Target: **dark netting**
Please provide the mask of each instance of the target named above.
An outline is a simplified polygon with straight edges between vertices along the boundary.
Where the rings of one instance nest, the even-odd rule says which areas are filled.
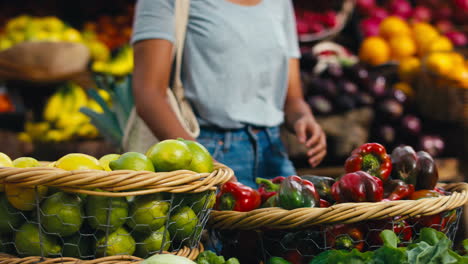
[[[50,257],[71,257],[85,260],[117,255],[131,255],[143,258],[165,251],[174,252],[186,247],[193,248],[198,247],[202,231],[209,217],[209,213],[215,202],[215,191],[210,191],[194,194],[182,194],[160,193],[130,197],[114,197],[85,195],[65,192],[55,188],[39,187],[31,188],[8,185],[5,192],[0,194],[0,252],[21,257],[33,256]]]
[[[258,263],[262,261],[266,262],[269,258],[276,256],[295,261],[292,263],[308,263],[317,255],[324,251],[331,249],[349,249],[356,248],[363,251],[374,250],[380,247],[383,243],[379,236],[380,232],[387,229],[394,231],[401,241],[399,246],[406,246],[419,236],[422,227],[431,227],[446,234],[449,239],[454,240],[462,213],[462,207],[456,209],[431,216],[416,217],[407,219],[395,218],[376,221],[369,221],[350,224],[322,225],[307,229],[289,230],[265,230],[249,231],[227,230],[213,230],[217,243],[223,246],[218,247],[219,253],[227,257],[238,257],[241,263]]]

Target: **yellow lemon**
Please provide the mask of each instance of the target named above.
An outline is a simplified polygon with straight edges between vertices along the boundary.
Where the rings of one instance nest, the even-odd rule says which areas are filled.
[[[426,60],[426,64],[428,69],[435,73],[436,73],[447,76],[453,68],[453,62],[449,54],[438,52],[429,55]]]
[[[64,31],[63,31],[62,35],[62,39],[65,41],[70,42],[81,42],[82,40],[82,39],[81,35],[79,31],[73,28],[69,28]]]
[[[26,211],[30,211],[34,209],[39,202],[46,196],[48,189],[46,186],[37,186],[37,188],[31,187],[24,187],[13,184],[5,184],[5,192],[8,200],[12,206],[20,210]]]
[[[413,56],[416,52],[416,46],[412,38],[408,36],[398,36],[391,38],[389,41],[389,46],[392,59],[393,58],[397,60],[403,59],[404,58]]]
[[[50,32],[58,32],[63,30],[65,26],[63,22],[61,20],[54,16],[47,16],[42,19],[42,25],[44,29]]]
[[[442,36],[440,36],[436,38],[429,44],[428,45],[424,51],[425,54],[432,53],[430,52],[445,51],[452,51],[453,49],[453,45],[451,41],[446,37]]]
[[[103,170],[103,169],[100,165],[98,160],[90,155],[78,153],[72,153],[66,155],[62,157],[56,162],[55,167],[65,170],[69,171],[76,170],[84,170],[88,169],[99,170]]]
[[[421,64],[420,60],[418,58],[414,57],[408,57],[400,60],[399,63],[398,68],[398,72],[399,78],[403,81],[411,82],[416,76],[420,70]]]
[[[0,167],[14,167],[13,164],[13,163],[10,157],[4,153],[0,152]],[[3,192],[4,190],[4,185],[2,184],[0,184],[0,192]]]
[[[359,53],[359,58],[363,61],[372,65],[377,65],[385,63],[390,59],[390,51],[389,47],[387,43],[382,37],[369,37],[364,40],[360,48]]]
[[[107,171],[111,171],[110,166],[109,168],[109,163],[112,161],[119,159],[120,155],[118,154],[108,154],[103,156],[99,159],[99,161],[100,165]]]
[[[400,36],[404,35],[407,36],[411,34],[411,31],[409,25],[402,19],[396,16],[389,16],[382,21],[379,27],[379,35],[387,39],[389,39],[396,36]]]
[[[25,168],[38,167],[40,166],[39,162],[35,159],[31,157],[22,157],[15,159],[13,162],[14,167],[21,168]]]

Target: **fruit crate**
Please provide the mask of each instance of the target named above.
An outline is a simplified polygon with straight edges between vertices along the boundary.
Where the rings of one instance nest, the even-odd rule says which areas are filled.
[[[226,182],[233,176],[233,170],[217,162],[212,173],[198,173],[187,170],[179,170],[168,172],[158,172],[123,170],[110,171],[90,170],[80,170],[68,171],[53,167],[52,163],[42,162],[42,167],[22,168],[0,167],[0,186],[4,191],[0,198],[0,263],[34,263],[38,262],[57,263],[110,263],[114,264],[137,263],[154,254],[169,253],[187,257],[194,260],[203,249],[200,238],[214,202],[217,186]]]
[[[241,263],[265,263],[272,256],[283,257],[294,263],[308,263],[315,256],[326,250],[336,247],[338,239],[343,236],[343,232],[350,235],[353,239],[352,245],[356,248],[371,250],[375,249],[381,245],[377,238],[380,231],[387,229],[393,230],[400,237],[402,246],[409,244],[411,240],[418,236],[422,227],[431,227],[446,234],[451,240],[455,236],[461,216],[462,208],[468,201],[468,183],[455,183],[441,186],[452,193],[448,196],[444,196],[436,198],[415,200],[404,200],[385,202],[341,203],[325,208],[300,208],[292,210],[287,210],[275,207],[257,209],[248,212],[226,211],[212,211],[208,225],[211,231],[222,245],[221,254],[227,257],[237,256]],[[258,250],[252,252],[252,247]]]

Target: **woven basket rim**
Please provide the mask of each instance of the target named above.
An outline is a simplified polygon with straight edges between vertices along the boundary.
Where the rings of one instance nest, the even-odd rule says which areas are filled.
[[[318,33],[312,33],[306,34],[299,36],[299,41],[303,43],[308,43],[333,38],[337,34],[343,30],[346,24],[354,9],[355,5],[355,0],[344,0],[342,6],[341,10],[337,14],[337,25],[334,27],[323,31]]]
[[[75,258],[65,257],[49,258],[45,258],[38,256],[26,257],[22,258],[2,253],[0,253],[0,263],[5,264],[25,264],[32,263],[53,264],[97,264],[101,263],[112,264],[136,264],[141,263],[144,259],[137,257],[129,255],[123,255],[111,256],[89,260],[82,260]],[[200,253],[204,251],[204,245],[200,242],[197,247],[193,248],[185,247],[177,251],[173,252],[162,251],[166,254],[171,254],[179,256],[185,257],[191,260],[195,260]]]
[[[12,184],[22,187],[32,187],[40,185],[51,187],[59,188],[65,191],[98,196],[118,197],[142,195],[161,192],[178,193],[198,193],[210,190],[216,190],[216,187],[230,180],[234,174],[233,170],[226,166],[220,163],[216,163],[213,172],[209,173],[198,173],[187,170],[180,170],[168,172],[157,172],[122,170],[111,171],[89,170],[83,170],[67,171],[62,169],[50,167],[17,168],[11,167],[0,167],[0,184]],[[94,191],[98,189],[103,191]]]
[[[237,230],[282,229],[297,229],[308,228],[320,224],[332,224],[341,223],[346,224],[359,222],[369,220],[379,220],[397,216],[404,218],[432,215],[455,209],[468,203],[468,183],[462,182],[461,183],[445,184],[440,185],[453,192],[450,196],[415,200],[405,200],[370,203],[340,203],[327,208],[300,208],[292,210],[287,210],[277,207],[256,209],[248,212],[226,211],[222,211],[212,210],[208,225],[216,229]]]

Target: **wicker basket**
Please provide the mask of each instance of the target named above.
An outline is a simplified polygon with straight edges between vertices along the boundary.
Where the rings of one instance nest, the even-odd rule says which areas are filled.
[[[423,116],[429,119],[446,122],[456,122],[468,126],[468,88],[463,87],[457,83],[435,73],[426,68],[423,59],[423,66],[416,84],[416,105]]]
[[[212,196],[218,186],[228,181],[233,175],[233,171],[224,165],[217,163],[212,173],[196,173],[192,171],[184,170],[165,172],[132,171],[128,170],[108,171],[85,170],[75,171],[68,171],[51,167],[15,168],[0,167],[0,183],[18,187],[30,187],[45,186],[69,193],[83,194],[91,196],[109,197],[109,201],[118,197],[136,197],[149,194],[162,193],[170,198],[168,205],[169,209],[164,217],[166,231],[170,224],[168,220],[173,210],[183,206],[179,198],[191,193],[195,194],[205,192]],[[40,256],[31,255],[19,257],[6,254],[0,254],[0,263],[68,263],[84,263],[89,264],[100,263],[119,264],[140,262],[142,258],[130,255],[105,256],[100,258],[89,256],[84,260],[70,257],[64,257],[61,252],[52,256],[44,254]],[[169,241],[165,234],[160,249],[150,254],[169,253],[194,259],[204,250],[203,245],[199,242],[201,233],[195,232],[190,237],[179,243],[177,249],[175,245],[170,252],[164,250],[162,246]],[[196,214],[197,224],[195,228],[200,228],[200,232],[208,220],[210,209],[208,205],[208,195],[201,210]],[[38,225],[38,231],[41,237],[44,228],[41,219],[43,213],[40,201],[37,194],[35,200],[37,222],[31,218],[26,218],[26,222]],[[107,227],[102,231],[93,231],[92,235],[105,234],[105,248],[109,247],[108,242],[108,235],[111,231]],[[133,215],[129,214],[125,219],[133,219]],[[41,252],[44,252],[42,242],[40,242]],[[105,209],[98,209],[111,211],[112,206]],[[133,236],[134,229],[128,233]],[[110,217],[108,213],[106,217],[109,222]],[[30,214],[24,212],[23,217]],[[103,226],[110,226],[108,222]],[[47,232],[43,235],[52,235]],[[81,240],[81,228],[79,232]],[[16,247],[15,243],[9,243]],[[59,236],[60,241],[64,239]]]
[[[375,233],[388,228],[376,229],[369,228],[368,223],[385,222],[392,225],[404,220],[415,224],[409,229],[420,228],[418,222],[422,217],[436,215],[448,212],[456,212],[456,217],[452,218],[450,224],[439,228],[450,237],[455,235],[462,208],[468,201],[468,183],[456,183],[442,186],[452,192],[451,195],[430,199],[411,200],[371,203],[345,203],[337,204],[327,208],[300,208],[292,210],[287,210],[280,208],[262,208],[247,212],[227,211],[212,211],[209,223],[210,227],[223,243],[223,252],[226,256],[241,254],[241,262],[245,261],[257,263],[261,260],[266,261],[269,256],[284,256],[284,251],[300,252],[306,258],[310,258],[323,251],[331,248],[326,239],[331,233],[330,228],[344,224],[351,226],[358,226],[366,228]],[[247,250],[243,243],[253,243],[248,246],[260,248],[255,254],[249,251],[248,255],[244,256],[241,253]],[[370,249],[376,248],[377,244],[365,244]],[[369,233],[360,241],[364,244]]]
[[[355,0],[344,0],[341,9],[337,15],[337,25],[334,27],[315,34],[305,34],[299,36],[299,41],[303,43],[311,43],[323,40],[331,40],[342,31],[346,24],[354,9],[355,4]]]

